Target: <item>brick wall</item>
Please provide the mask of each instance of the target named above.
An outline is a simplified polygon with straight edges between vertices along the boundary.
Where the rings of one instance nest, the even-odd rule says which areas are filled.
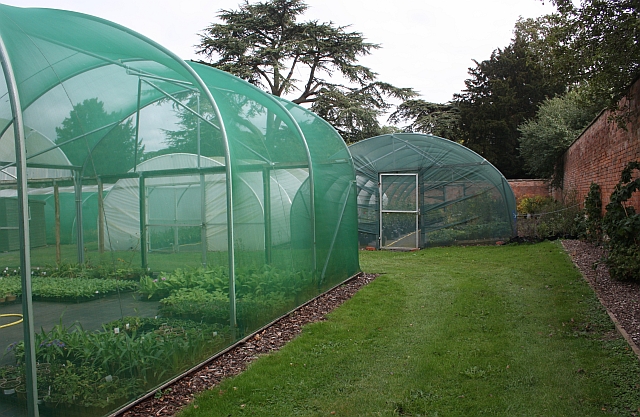
[[[558,199],[571,194],[575,194],[578,202],[583,204],[591,182],[599,183],[602,193],[603,211],[615,186],[619,181],[621,172],[629,161],[640,160],[640,79],[631,88],[628,97],[622,100],[621,104],[629,109],[632,116],[626,126],[626,130],[619,128],[615,121],[609,121],[611,113],[607,111],[602,113],[581,135],[571,146],[564,156],[564,176],[562,189],[557,189],[553,191],[554,198]],[[640,212],[640,193],[636,192],[629,202]],[[636,170],[634,178],[640,175]]]
[[[514,193],[517,202],[523,197],[539,196],[546,197],[551,195],[549,184],[545,180],[533,179],[510,179],[508,182]]]

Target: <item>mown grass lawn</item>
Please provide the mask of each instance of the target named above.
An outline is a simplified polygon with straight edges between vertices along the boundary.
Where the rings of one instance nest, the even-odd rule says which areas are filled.
[[[361,266],[364,271],[383,274],[331,314],[328,321],[307,326],[301,336],[276,353],[262,358],[252,364],[246,372],[199,396],[181,416],[478,416],[575,416],[636,415],[640,406],[640,368],[638,359],[617,334],[606,313],[558,243],[495,247],[462,247],[436,248],[410,253],[362,252]]]

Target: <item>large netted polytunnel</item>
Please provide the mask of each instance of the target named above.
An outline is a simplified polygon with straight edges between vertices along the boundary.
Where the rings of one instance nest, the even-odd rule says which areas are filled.
[[[355,164],[358,187],[358,224],[360,245],[373,248],[394,249],[409,249],[452,244],[466,244],[506,240],[516,235],[516,205],[513,191],[504,176],[482,156],[455,142],[431,135],[408,133],[400,133],[374,137],[352,144],[349,148]]]
[[[304,108],[265,93],[242,80],[203,64],[183,61],[158,44],[126,28],[92,16],[51,9],[24,9],[0,5],[0,192],[0,231],[16,241],[18,250],[0,251],[0,347],[6,351],[0,363],[0,413],[66,415],[79,410],[82,415],[102,415],[127,404],[342,281],[359,271],[355,175],[350,153],[332,126]]]

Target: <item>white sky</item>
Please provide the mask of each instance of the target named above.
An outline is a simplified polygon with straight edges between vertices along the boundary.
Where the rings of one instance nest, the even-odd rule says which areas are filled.
[[[306,0],[309,8],[300,20],[331,21],[339,26],[351,25],[350,30],[361,32],[369,42],[381,44],[382,48],[359,61],[379,74],[379,79],[397,86],[415,88],[426,101],[443,103],[451,100],[453,94],[463,90],[468,68],[474,66],[472,60],[487,60],[493,50],[507,46],[510,42],[514,25],[519,17],[536,17],[555,11],[548,1],[529,0]],[[4,4],[22,7],[44,7],[71,10],[97,16],[123,25],[143,34],[171,50],[184,59],[200,59],[194,52],[194,45],[199,42],[199,33],[212,22],[216,21],[217,12],[221,9],[236,9],[242,0],[0,0]]]

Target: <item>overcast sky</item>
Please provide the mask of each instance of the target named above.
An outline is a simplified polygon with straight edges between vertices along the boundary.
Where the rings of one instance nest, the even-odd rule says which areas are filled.
[[[527,18],[552,13],[555,9],[546,0],[544,4],[538,0],[306,0],[309,8],[301,20],[331,21],[340,26],[350,25],[352,30],[361,32],[369,42],[381,44],[381,48],[359,62],[377,72],[380,80],[402,87],[414,87],[426,101],[443,103],[451,100],[452,96],[464,89],[464,81],[468,76],[468,68],[474,66],[473,60],[487,60],[493,50],[507,46],[512,38],[514,25],[519,17]],[[219,9],[236,9],[241,0],[42,0],[0,0],[2,3],[22,7],[44,7],[70,10],[93,15],[118,23],[141,33],[168,48],[184,59],[200,59],[194,52],[194,45],[199,42],[199,33],[215,20]]]

